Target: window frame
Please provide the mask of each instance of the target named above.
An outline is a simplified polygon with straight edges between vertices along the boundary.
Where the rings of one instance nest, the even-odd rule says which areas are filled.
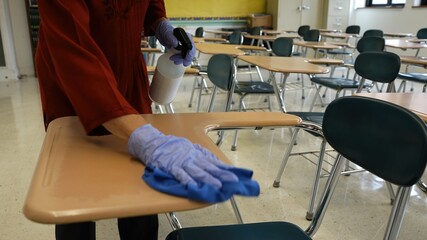
[[[387,3],[385,4],[372,4],[373,0],[366,0],[365,6],[368,7],[404,7],[406,3],[393,3],[393,0],[387,0]]]

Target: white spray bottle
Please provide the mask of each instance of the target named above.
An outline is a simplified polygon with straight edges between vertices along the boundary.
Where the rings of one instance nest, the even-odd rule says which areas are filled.
[[[171,103],[175,99],[176,95],[184,74],[185,68],[182,64],[176,65],[170,58],[172,55],[181,53],[182,57],[184,58],[189,50],[191,50],[193,46],[184,29],[180,28],[175,28],[173,32],[175,37],[179,40],[179,46],[174,49],[169,49],[166,53],[159,57],[150,87],[149,94],[150,99],[155,102],[161,105],[167,105]]]

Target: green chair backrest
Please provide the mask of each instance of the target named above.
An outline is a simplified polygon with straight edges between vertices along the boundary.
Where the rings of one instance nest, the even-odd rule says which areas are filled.
[[[316,29],[312,29],[308,31],[307,31],[303,37],[303,40],[306,41],[313,41],[317,42],[320,41],[320,31]]]
[[[370,30],[366,30],[363,35],[363,37],[374,36],[379,37],[383,37],[383,31],[379,29],[368,29]]]
[[[426,125],[420,118],[410,111],[394,104],[370,98],[350,96],[339,98],[330,103],[325,111],[324,115],[322,128],[325,138],[332,147],[350,161],[389,182],[398,185],[407,187],[417,183],[423,174],[426,167],[427,159],[427,130]]]
[[[360,53],[368,51],[384,51],[385,47],[385,39],[381,37],[377,37],[373,36],[369,37],[370,36],[366,37],[362,37],[357,43],[356,50]]]
[[[243,36],[241,31],[233,31],[230,35],[228,40],[229,40],[230,45],[231,44],[235,44],[239,45],[243,43]]]
[[[204,28],[202,27],[198,27],[195,32],[195,37],[204,37]]]
[[[351,26],[347,26],[345,33],[352,34],[359,34],[360,32],[360,26],[358,25],[349,25]]]
[[[419,39],[427,39],[427,28],[421,28],[423,29],[419,29],[417,32],[416,37]]]
[[[310,26],[308,25],[302,25],[298,28],[297,32],[300,37],[304,37],[305,34],[310,30]]]
[[[207,69],[207,74],[209,79],[213,84],[221,89],[226,91],[230,91],[233,85],[234,76],[235,72],[233,59],[231,56],[224,54],[216,54],[211,57],[208,62]]]
[[[249,29],[249,34],[252,35],[261,35],[261,29],[262,31],[261,27],[253,27]]]
[[[152,48],[156,48],[157,46],[157,38],[154,36],[149,36],[148,41],[149,46]]]
[[[293,48],[293,39],[291,38],[283,37],[279,37],[273,41],[272,48],[272,52],[277,56],[289,57],[292,56]]]
[[[397,54],[389,52],[369,51],[358,54],[354,64],[354,68],[357,74],[363,78],[373,81],[383,83],[390,83],[394,81],[397,77],[400,70],[401,63],[400,58]]]

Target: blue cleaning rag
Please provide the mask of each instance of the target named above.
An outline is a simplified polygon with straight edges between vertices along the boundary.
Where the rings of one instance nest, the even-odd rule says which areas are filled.
[[[216,189],[208,184],[199,183],[197,186],[193,184],[188,184],[185,186],[180,183],[173,177],[167,173],[157,168],[146,167],[142,178],[149,186],[161,192],[183,197],[193,200],[211,203],[223,202],[229,199],[235,194],[245,196],[258,196],[260,192],[260,188],[257,182],[251,179],[253,172],[249,170],[240,168],[231,168],[227,170],[233,172],[238,177],[239,181],[235,182],[223,182],[222,188]]]

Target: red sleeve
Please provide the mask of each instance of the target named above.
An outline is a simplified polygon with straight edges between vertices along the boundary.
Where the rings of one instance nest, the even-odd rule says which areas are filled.
[[[105,122],[114,118],[128,114],[137,113],[130,105],[120,92],[117,86],[117,82],[107,59],[90,34],[89,15],[85,0],[40,0],[38,3],[42,25],[40,32],[40,45],[38,51],[40,51],[43,59],[49,58],[48,64],[53,64],[47,68],[55,72],[55,80],[50,79],[47,81],[55,81],[61,90],[65,94],[88,133]],[[55,101],[55,99],[45,99],[48,101]],[[37,70],[42,72],[43,68]]]
[[[153,24],[157,21],[162,18],[166,18],[165,8],[164,1],[162,0],[150,0],[150,4],[147,13],[145,20],[145,24],[144,28],[145,30],[144,34],[145,36],[149,36],[154,35],[155,28],[154,30],[153,28]]]

